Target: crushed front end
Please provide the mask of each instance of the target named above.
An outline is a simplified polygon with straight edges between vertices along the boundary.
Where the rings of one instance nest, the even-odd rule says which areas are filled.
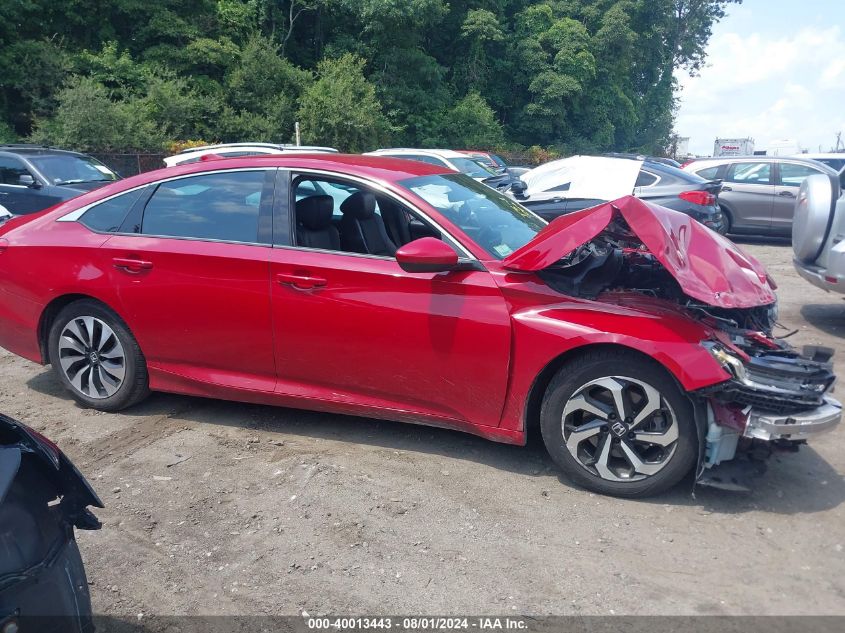
[[[707,415],[705,451],[700,475],[702,483],[718,487],[747,488],[746,477],[762,471],[767,458],[777,451],[795,452],[801,445],[821,434],[832,430],[841,422],[842,405],[830,395],[835,379],[831,362],[832,349],[807,345],[800,353],[783,340],[772,338],[769,332],[723,327],[714,340],[702,343],[710,353],[731,375],[730,380],[693,393],[701,400]],[[721,464],[742,458],[725,467]]]
[[[808,346],[800,352],[774,334],[778,325],[776,285],[760,263],[733,243],[683,215],[628,197],[557,219],[530,243],[503,261],[512,270],[534,270],[547,285],[563,295],[618,305],[656,315],[668,313],[680,314],[702,326],[701,352],[724,367],[726,380],[688,393],[696,405],[701,448],[697,481],[722,488],[747,489],[747,476],[763,470],[766,458],[776,451],[794,451],[808,440],[835,427],[841,422],[842,405],[830,396],[834,380],[830,349]]]

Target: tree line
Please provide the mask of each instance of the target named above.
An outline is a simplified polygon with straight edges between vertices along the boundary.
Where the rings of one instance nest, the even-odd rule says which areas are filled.
[[[547,147],[562,153],[610,151],[661,152],[671,134],[676,98],[675,71],[695,72],[702,65],[711,31],[732,0],[0,0],[0,142],[28,140],[90,151],[164,151],[175,141],[293,141],[295,120],[300,122],[304,144],[331,145],[352,153],[386,145],[473,148]]]

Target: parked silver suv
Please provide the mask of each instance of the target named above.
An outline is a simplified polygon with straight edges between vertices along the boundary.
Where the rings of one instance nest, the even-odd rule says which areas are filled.
[[[764,156],[726,157],[697,160],[683,168],[708,180],[721,179],[723,184],[718,198],[730,233],[789,236],[792,231],[793,214],[800,186],[807,177],[814,175],[839,176],[830,167],[816,161],[800,158]]]
[[[795,267],[800,276],[819,288],[845,294],[845,201],[838,176],[814,175],[805,180],[801,185],[796,205],[792,236]]]

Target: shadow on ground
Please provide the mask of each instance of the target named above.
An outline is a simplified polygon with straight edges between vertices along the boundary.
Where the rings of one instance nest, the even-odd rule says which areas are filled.
[[[366,445],[421,454],[433,454],[476,463],[492,468],[530,477],[557,479],[561,485],[579,488],[563,475],[549,457],[537,432],[524,447],[496,443],[458,431],[381,420],[167,394],[154,393],[145,401],[124,412],[112,415],[148,418],[162,417],[162,425],[189,422],[316,438],[355,445]],[[737,514],[750,511],[761,511],[782,514],[800,514],[820,512],[839,506],[845,499],[845,478],[810,447],[804,446],[799,453],[774,455],[769,461],[767,473],[757,480],[751,493],[737,493],[695,486],[691,475],[669,492],[638,502],[697,507],[716,513]],[[38,392],[65,399],[71,407],[71,397],[58,385],[49,369],[28,380],[28,386]]]
[[[838,295],[831,295],[832,302],[824,304],[807,304],[802,306],[800,310],[801,314],[808,323],[822,331],[830,335],[845,338],[845,301]]]

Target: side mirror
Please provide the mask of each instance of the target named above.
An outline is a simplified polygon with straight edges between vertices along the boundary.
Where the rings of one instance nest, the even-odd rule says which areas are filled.
[[[442,241],[432,237],[423,237],[408,243],[398,249],[395,256],[399,265],[404,271],[412,273],[435,273],[453,270],[458,267],[458,256],[454,249]]]
[[[19,176],[18,181],[19,185],[38,189],[39,185],[32,175],[28,174],[23,174]]]
[[[525,191],[527,190],[527,186],[525,182],[517,178],[515,181],[511,183],[510,188],[514,195],[521,198],[525,196]]]

